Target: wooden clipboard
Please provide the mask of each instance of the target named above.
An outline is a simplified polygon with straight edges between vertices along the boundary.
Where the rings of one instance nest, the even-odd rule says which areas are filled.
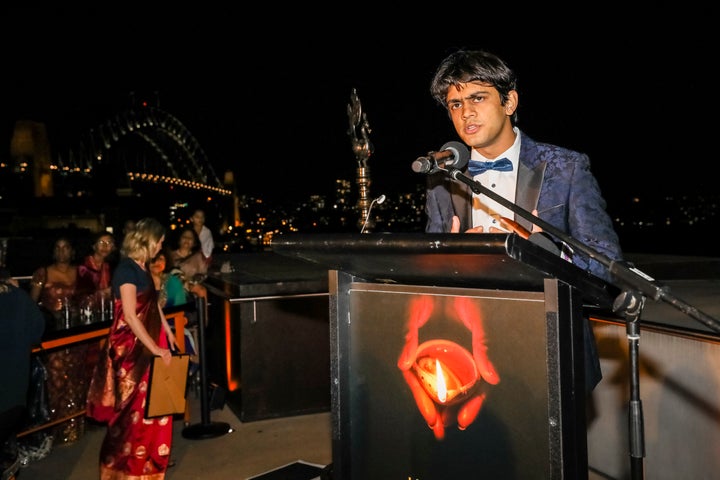
[[[145,412],[145,418],[151,418],[184,413],[186,405],[186,391],[190,354],[173,354],[170,366],[166,366],[160,356],[154,356],[151,361]]]

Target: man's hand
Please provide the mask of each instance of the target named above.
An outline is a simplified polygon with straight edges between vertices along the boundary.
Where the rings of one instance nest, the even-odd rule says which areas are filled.
[[[532,232],[530,232],[515,221],[505,217],[499,217],[500,224],[503,228],[490,227],[489,233],[508,233],[513,232],[526,239],[532,234],[530,233],[542,232],[542,228],[534,224],[532,227]],[[459,233],[460,229],[460,221],[458,216],[453,216],[450,233]],[[481,226],[476,226],[466,230],[465,233],[484,233],[484,228]],[[537,217],[537,208],[532,213]]]
[[[450,233],[459,233],[460,227],[460,221],[458,216],[453,216],[452,221],[452,223]]]
[[[460,221],[458,216],[453,216],[452,221],[450,233],[460,233]],[[477,226],[479,227],[474,227],[467,230],[463,233],[483,233],[484,230],[482,226]]]
[[[450,233],[460,233],[460,222],[459,217],[453,216],[452,222],[451,229]],[[484,233],[484,229],[481,225],[476,227],[473,227],[465,231],[464,233]],[[509,233],[503,230],[492,227],[490,229],[490,233]]]

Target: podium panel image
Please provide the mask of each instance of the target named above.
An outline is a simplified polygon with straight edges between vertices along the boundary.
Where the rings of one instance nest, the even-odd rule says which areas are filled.
[[[319,236],[284,240],[274,250],[329,266],[333,480],[362,480],[372,478],[426,480],[459,478],[546,479],[574,479],[587,477],[587,449],[584,395],[582,310],[587,300],[573,284],[587,286],[593,303],[607,297],[605,287],[558,257],[514,235],[421,236],[370,235],[366,238]]]
[[[347,327],[347,364],[340,372],[340,389],[346,391],[346,403],[339,413],[349,417],[341,449],[350,461],[348,478],[410,478],[414,479],[465,478],[558,478],[562,448],[557,355],[557,325],[548,325],[544,293],[529,293],[361,284],[353,284],[349,292],[352,321]]]

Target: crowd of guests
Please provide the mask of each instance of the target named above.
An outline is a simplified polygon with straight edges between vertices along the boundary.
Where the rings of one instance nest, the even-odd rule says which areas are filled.
[[[111,288],[112,275],[121,255],[120,245],[124,237],[133,230],[135,222],[130,219],[123,224],[122,233],[118,236],[108,231],[102,231],[95,234],[89,248],[78,261],[76,247],[71,237],[59,236],[53,245],[51,262],[40,266],[33,272],[29,288],[31,297],[36,301],[46,316],[49,329],[67,328],[67,323],[74,324],[109,320],[112,315],[111,303],[112,299]],[[205,296],[206,292],[202,284],[211,262],[214,243],[211,230],[205,225],[205,216],[203,210],[196,210],[190,218],[191,224],[170,236],[169,241],[149,263],[153,277],[164,301],[168,301],[167,306],[176,306],[191,299],[193,295]],[[168,299],[168,287],[172,294]]]
[[[157,306],[161,308],[182,306],[207,293],[201,283],[207,274],[214,245],[211,231],[205,224],[205,216],[203,210],[195,210],[186,228],[170,234],[166,242],[165,227],[156,221],[163,230],[162,239],[153,238],[157,248],[151,251],[141,245],[146,239],[138,239],[138,227],[147,228],[147,219],[129,220],[124,223],[121,234],[116,236],[110,231],[97,232],[92,238],[87,251],[81,251],[78,260],[75,239],[62,235],[53,242],[51,261],[36,268],[32,275],[27,293],[42,315],[46,332],[88,323],[112,320],[118,315],[126,316],[124,298],[119,302],[122,290],[117,288],[118,274],[128,278],[127,256],[132,256],[134,264],[140,264],[153,292],[157,294]],[[74,441],[83,433],[86,417],[76,413],[86,407],[88,390],[94,367],[102,358],[101,346],[94,343],[80,343],[38,354],[47,372],[46,386],[50,417],[41,420],[61,423],[44,431],[45,436],[51,435],[54,443],[65,443]],[[185,345],[194,353],[194,339],[187,329]],[[163,344],[167,349],[176,339],[167,337],[173,341]],[[28,418],[26,427],[34,421]]]

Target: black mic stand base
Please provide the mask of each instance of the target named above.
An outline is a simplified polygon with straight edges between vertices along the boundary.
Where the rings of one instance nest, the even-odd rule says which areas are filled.
[[[182,432],[183,438],[190,439],[203,439],[219,437],[228,433],[232,432],[232,429],[228,423],[222,422],[212,422],[205,424],[203,423],[190,425],[184,428]]]

